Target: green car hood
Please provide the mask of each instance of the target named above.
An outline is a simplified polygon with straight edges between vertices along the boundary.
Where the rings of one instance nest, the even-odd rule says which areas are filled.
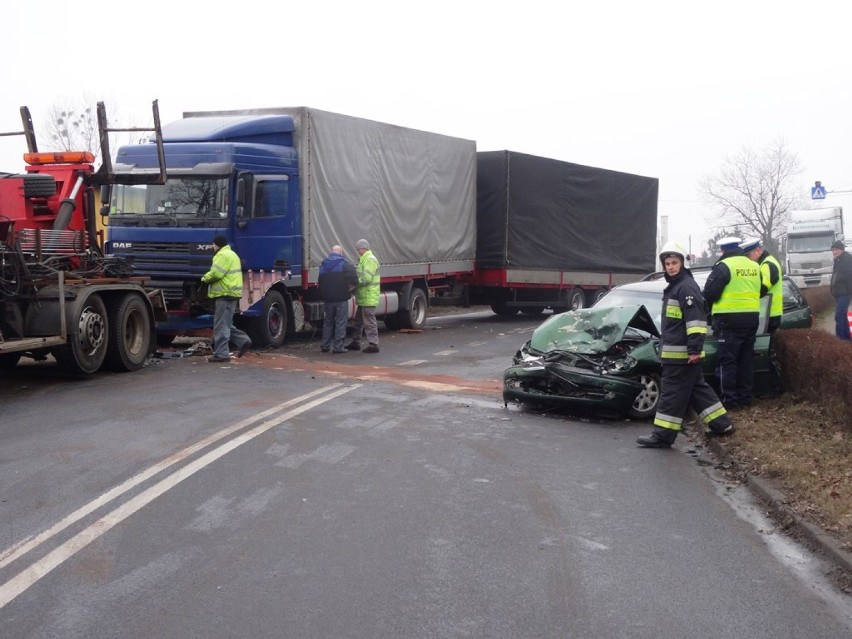
[[[603,353],[622,340],[628,328],[636,328],[659,338],[659,333],[649,313],[643,305],[622,306],[624,307],[582,309],[554,315],[539,326],[534,332],[529,347],[541,353],[557,350],[569,351],[582,354],[592,354]]]

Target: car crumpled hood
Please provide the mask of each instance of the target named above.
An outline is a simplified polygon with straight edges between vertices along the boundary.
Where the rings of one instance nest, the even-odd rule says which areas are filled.
[[[622,306],[624,307],[582,309],[554,315],[539,326],[534,332],[529,346],[542,354],[555,350],[568,351],[584,354],[604,353],[617,343],[623,340],[627,328],[636,328],[659,338],[659,333],[649,313],[643,305]]]

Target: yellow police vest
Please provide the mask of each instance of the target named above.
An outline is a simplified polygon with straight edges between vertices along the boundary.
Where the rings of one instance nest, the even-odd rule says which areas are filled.
[[[770,317],[780,317],[783,312],[783,298],[782,275],[781,267],[778,261],[771,255],[767,255],[764,260],[760,263],[760,271],[762,283],[768,288],[768,293],[772,294],[772,301],[770,311]],[[770,279],[770,263],[776,266],[778,273],[778,281],[772,286]]]
[[[713,305],[712,310],[714,315],[730,313],[759,313],[760,303],[759,305],[761,281],[759,265],[743,255],[733,255],[722,260],[728,267],[731,278],[723,290],[721,296]]]

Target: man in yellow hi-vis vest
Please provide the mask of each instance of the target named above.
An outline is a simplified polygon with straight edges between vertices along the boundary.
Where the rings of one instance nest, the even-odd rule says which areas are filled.
[[[237,357],[242,357],[252,344],[247,334],[233,326],[233,317],[237,310],[243,287],[242,270],[240,258],[230,247],[226,236],[218,235],[213,239],[214,254],[210,270],[200,280],[208,285],[208,297],[214,300],[213,354],[207,361],[213,363],[230,362],[229,341],[233,341],[237,347]]]
[[[713,331],[717,338],[716,374],[719,380],[723,404],[730,410],[748,406],[752,401],[754,345],[759,321],[759,303],[761,282],[758,265],[743,254],[740,248],[741,239],[736,237],[725,237],[718,240],[722,255],[713,267],[703,290],[703,296],[711,306]]]
[[[746,256],[758,264],[760,270],[761,284],[760,296],[772,295],[767,329],[770,335],[769,346],[769,374],[772,393],[782,393],[784,389],[775,351],[775,333],[780,326],[783,306],[782,268],[778,260],[766,250],[759,239],[751,239],[743,242],[740,246]]]

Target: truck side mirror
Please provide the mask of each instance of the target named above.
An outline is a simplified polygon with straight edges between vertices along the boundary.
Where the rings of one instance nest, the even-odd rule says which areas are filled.
[[[100,211],[100,215],[104,217],[108,216],[110,212],[111,192],[111,187],[108,185],[101,185],[99,193],[99,197],[101,204]]]
[[[235,200],[236,208],[235,213],[237,218],[246,218],[250,217],[252,208],[251,204],[252,178],[251,174],[247,173],[243,173],[238,177],[236,185],[236,193]]]

